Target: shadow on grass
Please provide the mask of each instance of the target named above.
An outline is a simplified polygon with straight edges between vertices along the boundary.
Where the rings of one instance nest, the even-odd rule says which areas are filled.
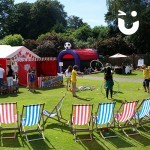
[[[98,142],[97,138],[93,137],[93,140],[81,140],[84,138],[89,138],[89,135],[78,135],[78,140],[79,138],[78,144],[79,142],[80,146],[81,144],[84,149],[95,150],[105,150],[109,149],[105,147],[107,146],[102,142],[100,141]]]
[[[137,142],[137,143],[142,145],[143,146],[149,146],[150,144],[150,138],[147,137],[141,134],[137,134],[139,135],[130,136],[130,138],[131,138]]]
[[[30,149],[34,150],[32,149],[37,150],[44,150],[55,149],[55,148],[46,137],[45,140],[41,139],[39,140],[29,141],[29,142],[24,138],[26,137],[22,137],[22,139],[24,147],[28,147],[28,149]],[[39,134],[35,134],[33,135],[29,135],[28,138],[31,139],[39,138]]]
[[[18,139],[18,135],[19,135],[17,132],[16,137],[17,138],[2,138],[1,141],[1,145],[0,146],[3,147],[17,148],[23,147],[22,146],[19,141]],[[8,137],[13,135],[9,133],[7,133],[9,134],[5,133],[7,134],[2,134],[6,137],[7,136]]]
[[[133,145],[133,144],[128,142],[127,140],[120,136],[119,136],[115,138],[109,138],[107,139],[108,141],[109,142],[115,147],[118,149],[119,148],[128,148],[135,147],[135,145]]]
[[[62,86],[55,87],[51,87],[39,88],[35,90],[42,91],[53,90],[63,88],[65,88],[65,85],[60,85]]]
[[[90,101],[94,98],[85,98],[78,96],[76,97],[74,97],[80,100],[89,101]]]
[[[112,99],[118,103],[122,103],[124,101],[120,99],[114,99],[116,98]]]
[[[18,91],[20,92],[9,94],[10,93],[5,93],[2,95],[0,95],[0,98],[5,98],[12,97],[16,97],[20,95],[22,93],[24,92],[22,92]]]
[[[138,131],[139,130],[147,134],[148,132],[150,136],[150,126],[146,126],[149,125],[150,125],[150,123],[149,123],[146,125],[147,124],[143,125],[144,129],[142,127],[138,127]]]
[[[49,123],[51,124],[46,124],[45,130],[46,129],[50,129],[60,131],[61,129],[62,132],[66,132],[66,131],[68,132],[66,133],[71,132],[71,127],[70,129],[69,125],[64,123],[65,124],[61,123]]]

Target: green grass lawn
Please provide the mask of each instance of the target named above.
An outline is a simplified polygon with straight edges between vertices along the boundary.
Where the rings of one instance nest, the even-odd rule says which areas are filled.
[[[45,130],[44,133],[46,140],[34,141],[29,143],[21,140],[20,135],[15,139],[2,139],[1,142],[0,149],[19,149],[17,150],[25,149],[46,150],[50,149],[63,150],[85,150],[83,149],[92,150],[111,150],[115,149],[132,150],[146,150],[150,149],[150,134],[145,132],[139,128],[141,135],[137,135],[129,137],[127,137],[116,129],[117,135],[118,133],[118,138],[113,138],[104,140],[100,136],[95,130],[93,136],[94,137],[93,141],[82,141],[76,142],[73,140],[73,136],[70,131],[70,126],[64,125],[52,120],[50,118],[45,126]],[[10,95],[6,95],[0,96],[0,102],[17,102],[18,104],[19,113],[21,113],[22,105],[29,104],[41,103],[45,103],[45,109],[52,110],[59,100],[60,100],[64,93],[66,93],[66,97],[63,104],[62,109],[62,113],[64,118],[68,120],[70,119],[71,108],[72,104],[94,104],[94,108],[93,112],[97,111],[98,103],[103,102],[110,102],[110,99],[106,99],[102,93],[100,88],[103,81],[97,80],[91,80],[82,78],[78,78],[78,86],[82,85],[89,86],[95,86],[95,90],[91,91],[83,91],[77,92],[78,98],[73,98],[70,91],[66,91],[65,87],[55,88],[37,89],[36,93],[31,93],[25,88],[20,88],[19,94]],[[119,82],[120,88],[120,92],[113,96],[116,101],[115,111],[117,111],[121,104],[125,100],[129,101],[136,100],[140,100],[139,104],[145,98],[149,98],[150,96],[149,94],[144,92],[142,88],[142,83],[130,82]]]

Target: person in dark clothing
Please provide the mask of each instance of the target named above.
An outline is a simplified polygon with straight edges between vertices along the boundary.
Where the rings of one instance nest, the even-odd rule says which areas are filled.
[[[109,92],[110,90],[110,96],[112,100],[113,91],[113,87],[114,83],[112,74],[112,70],[108,63],[107,62],[106,67],[104,71],[105,71],[104,74],[105,84],[106,92],[106,96],[108,100]]]
[[[11,65],[7,65],[7,81],[8,89],[8,93],[13,93],[13,80],[14,72],[11,67]]]

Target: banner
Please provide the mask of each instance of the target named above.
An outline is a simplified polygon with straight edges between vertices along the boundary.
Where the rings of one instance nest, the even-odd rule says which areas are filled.
[[[138,65],[136,66],[140,66],[144,65],[144,59],[138,59]]]

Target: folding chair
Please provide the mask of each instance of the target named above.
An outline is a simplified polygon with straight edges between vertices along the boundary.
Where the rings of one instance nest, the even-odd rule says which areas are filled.
[[[1,138],[15,138],[16,136],[16,130],[20,131],[19,130],[18,118],[18,114],[17,103],[13,103],[13,102],[11,103],[0,103],[0,134],[2,131],[9,130],[15,130],[14,135],[12,136],[7,137],[5,136],[1,136]],[[7,125],[11,124],[10,127],[2,127],[2,124],[4,124],[4,126],[9,126]]]
[[[70,116],[71,116],[71,123],[72,133],[73,131],[75,141],[77,141],[77,134],[75,133],[80,132],[89,132],[90,134],[90,139],[81,139],[84,140],[92,140],[93,124],[92,118],[93,116],[92,111],[93,113],[93,103],[92,105],[88,104],[81,104],[77,105],[79,104],[74,105],[73,103],[72,108],[72,112]]]
[[[114,113],[114,109],[116,102],[112,102],[108,103],[99,103],[97,110],[96,114],[95,112],[94,122],[96,125],[96,129],[104,139],[113,137],[117,137],[117,135],[116,134],[110,135],[109,129],[111,129],[115,128]]]
[[[47,117],[46,118],[44,122],[44,126],[45,124],[49,118],[53,119],[59,122],[63,123],[65,123],[61,121],[61,119],[66,120],[64,121],[68,121],[62,117],[62,115],[61,110],[64,99],[66,95],[67,94],[64,94],[60,101],[58,103],[54,108],[51,112],[50,110],[50,112],[44,109],[43,111],[43,115]],[[55,118],[56,117],[58,118]]]
[[[42,123],[41,122],[42,119],[42,122],[44,122],[44,119],[42,114],[44,106],[44,104],[34,104],[32,105],[23,105],[22,113],[20,121],[20,126],[21,134],[25,134],[27,142],[28,141],[32,141],[36,140],[45,139],[44,134],[43,135],[44,128],[40,126],[44,123]],[[28,133],[35,133],[33,132],[38,132],[40,133],[42,137],[38,138],[30,139],[28,137]],[[30,128],[32,129],[29,129]]]
[[[117,112],[118,113],[114,115],[115,119],[116,124],[117,122],[118,128],[119,129],[121,129],[126,136],[132,135],[139,134],[139,133],[136,127],[137,125],[136,120],[135,116],[134,118],[136,112],[136,108],[138,101],[134,101],[130,102],[125,101],[125,103],[124,101]],[[127,128],[129,127],[133,127],[133,131],[136,131],[133,133],[128,133],[122,128]],[[120,112],[119,114],[120,110],[122,110],[121,114]]]
[[[136,118],[137,120],[138,118],[138,122],[141,127],[146,131],[147,131],[144,127],[143,125],[149,123],[150,123],[150,98],[148,99],[144,99],[141,103],[139,107],[137,108],[137,112],[135,116]]]

